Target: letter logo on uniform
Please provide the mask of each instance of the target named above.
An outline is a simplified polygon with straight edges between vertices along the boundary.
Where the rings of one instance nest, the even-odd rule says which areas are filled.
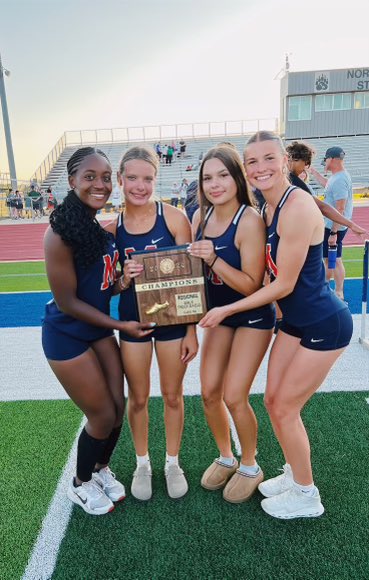
[[[114,284],[116,275],[116,266],[118,261],[119,255],[118,250],[114,250],[113,258],[108,254],[103,256],[104,265],[103,280],[101,286],[101,290],[105,290],[109,288],[110,285]]]
[[[206,265],[206,276],[210,283],[217,286],[222,285],[223,285],[223,282],[221,278],[211,269]]]
[[[270,275],[274,276],[276,278],[278,274],[277,266],[276,265],[272,257],[271,252],[271,244],[267,242],[266,247],[266,266],[268,271]]]
[[[125,258],[128,259],[129,255],[137,250],[133,247],[128,247],[126,248],[125,249]],[[145,246],[144,250],[154,250],[158,249],[156,244],[149,244]]]

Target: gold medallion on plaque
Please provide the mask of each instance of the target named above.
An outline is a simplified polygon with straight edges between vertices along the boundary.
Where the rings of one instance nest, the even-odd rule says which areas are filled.
[[[151,250],[146,250],[129,253],[130,258],[143,266],[142,271],[134,280],[135,297],[140,322],[153,322],[162,327],[172,325],[197,323],[204,315],[207,309],[205,278],[202,259],[189,255],[187,245]]]
[[[175,264],[173,260],[169,258],[166,258],[161,260],[159,265],[160,271],[164,274],[171,274],[175,269]]]

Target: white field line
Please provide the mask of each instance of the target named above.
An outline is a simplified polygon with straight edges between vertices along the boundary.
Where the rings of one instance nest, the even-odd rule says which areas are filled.
[[[366,398],[366,403],[369,404],[369,398]]]
[[[66,491],[71,479],[75,472],[75,468],[77,445],[79,435],[85,423],[85,417],[81,423],[67,461],[59,481],[55,492],[47,513],[44,519],[37,539],[35,543],[26,568],[22,580],[49,580],[52,576],[56,563],[61,543],[65,534],[71,515],[73,505],[66,495]]]

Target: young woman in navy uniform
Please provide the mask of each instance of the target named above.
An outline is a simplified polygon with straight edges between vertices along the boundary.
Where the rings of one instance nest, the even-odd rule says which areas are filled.
[[[165,473],[168,495],[173,498],[183,497],[189,488],[178,459],[184,422],[183,381],[187,363],[197,354],[198,345],[194,326],[174,325],[155,329],[152,335],[136,340],[123,331],[119,334],[121,354],[129,391],[128,398],[128,415],[136,452],[137,467],[134,473],[131,491],[135,498],[145,502],[152,497],[152,473],[148,448],[148,403],[150,391],[150,372],[154,347],[159,367],[161,388],[164,404],[164,418],[166,434],[166,453]],[[154,200],[153,196],[159,163],[154,151],[147,147],[137,146],[130,149],[123,155],[118,172],[118,181],[123,190],[125,205],[124,211],[110,229],[115,235],[124,275],[122,279],[119,312],[121,321],[138,319],[132,281],[142,270],[141,266],[129,257],[130,252],[185,244],[191,241],[190,223],[183,212],[172,206]]]
[[[79,438],[76,475],[68,488],[68,497],[90,514],[99,515],[111,511],[114,507],[113,502],[125,499],[124,487],[109,469],[108,464],[120,434],[124,411],[123,372],[117,343],[113,333],[113,329],[122,330],[137,337],[145,336],[152,331],[149,325],[143,325],[136,322],[120,322],[109,317],[109,303],[114,290],[118,252],[112,235],[101,228],[95,217],[98,210],[103,208],[111,192],[111,165],[103,152],[89,146],[76,151],[69,160],[67,166],[71,190],[63,202],[50,216],[50,225],[46,232],[44,242],[46,269],[53,298],[46,306],[42,332],[42,340],[44,351],[52,370],[70,397],[88,418]]]
[[[255,375],[264,356],[271,339],[275,322],[275,309],[270,305],[262,305],[251,311],[224,318],[216,329],[205,329],[201,355],[201,376],[202,394],[207,421],[216,441],[220,455],[203,474],[201,485],[207,489],[214,490],[223,488],[223,499],[233,503],[241,503],[249,498],[263,479],[263,473],[256,461],[257,421],[249,400],[249,394]],[[190,249],[191,254],[202,258],[207,266],[207,282],[210,307],[219,307],[230,304],[261,288],[265,272],[265,227],[261,217],[254,207],[248,188],[242,161],[235,148],[221,143],[205,155],[200,170],[199,178],[200,208],[194,216],[193,229],[194,240]],[[241,462],[239,466],[232,453],[227,408],[233,419],[241,446]]]
[[[260,484],[259,489],[266,498],[260,503],[265,512],[274,517],[283,519],[320,516],[324,511],[319,492],[314,485],[311,464],[309,440],[301,418],[301,410],[322,383],[332,366],[349,343],[352,335],[352,318],[346,305],[333,294],[325,280],[322,252],[324,225],[319,209],[310,195],[291,185],[287,177],[287,157],[280,138],[272,132],[260,131],[249,140],[245,150],[245,166],[248,179],[251,185],[261,190],[267,202],[263,212],[267,230],[267,262],[271,276],[271,283],[238,302],[209,311],[200,323],[204,327],[209,329],[217,326],[228,316],[260,307],[276,300],[283,314],[283,321],[270,353],[265,402],[274,430],[282,449],[285,459],[283,474]]]

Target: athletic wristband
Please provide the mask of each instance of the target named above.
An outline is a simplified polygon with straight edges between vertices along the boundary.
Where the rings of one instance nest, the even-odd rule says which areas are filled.
[[[329,235],[329,237],[334,236],[338,235],[337,234],[337,232],[335,232],[331,231]]]
[[[210,265],[209,266],[210,270],[212,268],[216,260],[218,259],[218,255],[216,255],[214,259]]]

